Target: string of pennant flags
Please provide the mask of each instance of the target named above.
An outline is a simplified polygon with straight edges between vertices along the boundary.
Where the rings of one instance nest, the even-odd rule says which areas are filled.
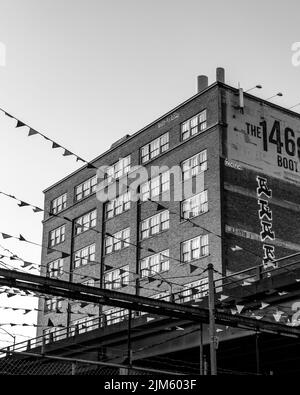
[[[5,111],[4,109],[0,108],[0,112],[1,111],[8,117],[17,121],[15,128],[19,128],[26,127],[28,128],[28,137],[35,136],[33,135],[38,135],[45,139],[46,141],[50,141],[52,144],[52,149],[59,149],[59,148],[63,149],[63,156],[66,157],[72,156],[75,157],[77,162],[79,161],[84,163],[88,166],[86,167],[92,169],[96,169],[98,168],[78,155],[68,149],[42,133],[33,128],[13,115]]]

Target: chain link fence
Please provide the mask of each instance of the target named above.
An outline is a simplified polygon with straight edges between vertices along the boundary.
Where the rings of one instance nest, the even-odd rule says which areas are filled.
[[[17,353],[1,357],[0,359],[0,375],[102,375],[106,376],[125,375],[152,375],[165,374],[176,375],[180,372],[171,372],[139,367],[131,367],[124,365],[114,364],[103,362],[89,361],[59,357],[46,356],[40,355],[32,355],[25,353]]]

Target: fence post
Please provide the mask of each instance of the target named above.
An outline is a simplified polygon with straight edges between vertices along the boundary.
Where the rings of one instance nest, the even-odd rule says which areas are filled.
[[[72,363],[71,367],[72,371],[71,375],[76,375],[76,371],[77,365],[76,367],[76,362],[72,362]]]

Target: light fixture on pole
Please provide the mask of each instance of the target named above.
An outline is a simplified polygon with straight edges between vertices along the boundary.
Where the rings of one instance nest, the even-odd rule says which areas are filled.
[[[264,100],[270,100],[278,96],[278,97],[282,97],[283,95],[283,93],[279,92],[278,93]]]
[[[247,93],[252,90],[257,89],[262,89],[262,85],[257,85],[245,91],[245,93]]]
[[[1,329],[7,334],[12,337],[14,341],[13,342],[13,350],[14,350],[16,342],[16,337],[17,336],[13,335],[5,329],[2,327],[0,329]]]

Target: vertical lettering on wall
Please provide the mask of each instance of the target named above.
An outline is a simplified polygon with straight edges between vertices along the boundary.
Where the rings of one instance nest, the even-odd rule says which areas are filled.
[[[259,208],[258,211],[261,229],[260,235],[260,239],[263,244],[263,266],[265,269],[269,267],[276,267],[275,258],[275,246],[266,242],[275,240],[275,233],[272,228],[272,221],[273,217],[272,212],[269,205],[270,200],[272,197],[272,190],[268,186],[267,178],[256,176],[257,186],[257,192],[258,204]]]

